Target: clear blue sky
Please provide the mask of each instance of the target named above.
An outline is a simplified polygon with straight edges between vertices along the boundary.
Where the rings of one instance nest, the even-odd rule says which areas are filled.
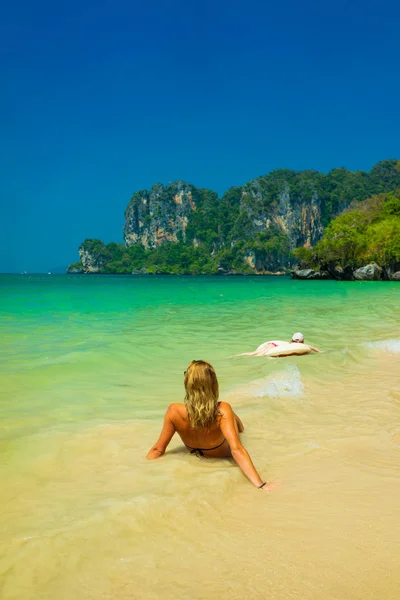
[[[158,182],[167,183],[178,178],[223,193],[229,186],[241,184],[278,167],[327,171],[336,166],[368,170],[380,159],[400,157],[400,2],[383,0],[289,0],[285,1],[187,0],[71,0],[67,2],[14,0],[2,5],[0,24],[1,80],[0,105],[0,196],[1,200],[0,271],[45,271],[78,260],[77,247],[87,237],[122,241],[123,212],[133,192]]]

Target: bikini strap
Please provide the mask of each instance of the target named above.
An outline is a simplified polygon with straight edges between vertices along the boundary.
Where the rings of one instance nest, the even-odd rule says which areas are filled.
[[[217,449],[223,445],[225,441],[225,437],[224,440],[218,445],[214,447],[210,448],[193,448],[185,444],[187,448],[191,450],[191,454],[199,452],[198,453],[203,456],[203,451],[208,451]]]

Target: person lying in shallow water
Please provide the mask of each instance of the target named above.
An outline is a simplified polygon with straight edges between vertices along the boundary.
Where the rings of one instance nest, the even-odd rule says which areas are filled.
[[[211,364],[202,360],[193,360],[184,373],[184,384],[186,392],[184,404],[174,403],[169,406],[166,412],[160,437],[147,454],[147,459],[157,459],[164,454],[173,436],[177,431],[185,446],[189,449],[191,454],[216,458],[224,458],[233,457],[245,475],[254,486],[265,491],[271,491],[277,484],[264,482],[256,470],[248,453],[240,441],[239,435],[244,429],[242,422],[232,409],[228,402],[218,402],[219,390],[217,376]]]
[[[272,349],[272,351],[282,345],[282,356],[290,356],[291,352],[287,342],[279,340],[275,340],[271,341],[268,341],[260,345],[255,351],[239,354],[234,356],[268,356],[268,354]],[[309,344],[305,344],[304,339],[304,335],[298,331],[297,333],[293,334],[292,338],[289,344],[304,344],[309,350],[313,352],[320,353],[320,350],[313,346]]]

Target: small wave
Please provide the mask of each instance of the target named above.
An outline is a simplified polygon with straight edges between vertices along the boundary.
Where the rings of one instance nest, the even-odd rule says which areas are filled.
[[[304,393],[304,385],[301,379],[299,370],[293,365],[289,371],[275,373],[262,380],[259,385],[254,394],[254,397],[263,397],[267,396],[276,398],[279,397],[301,397]]]
[[[366,342],[364,345],[365,347],[373,349],[381,350],[393,353],[400,353],[400,339],[389,339],[385,340],[376,342]]]

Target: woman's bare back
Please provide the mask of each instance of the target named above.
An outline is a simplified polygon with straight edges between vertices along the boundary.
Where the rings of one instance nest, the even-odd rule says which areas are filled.
[[[175,403],[170,406],[171,411],[170,417],[176,430],[186,447],[193,451],[200,450],[202,454],[212,457],[230,457],[231,453],[229,445],[224,436],[221,430],[220,422],[224,417],[224,403],[222,401],[219,405],[220,413],[215,423],[208,428],[196,429],[191,428],[186,406],[180,403]],[[236,426],[239,434],[244,429],[243,425],[239,418],[235,415]]]

